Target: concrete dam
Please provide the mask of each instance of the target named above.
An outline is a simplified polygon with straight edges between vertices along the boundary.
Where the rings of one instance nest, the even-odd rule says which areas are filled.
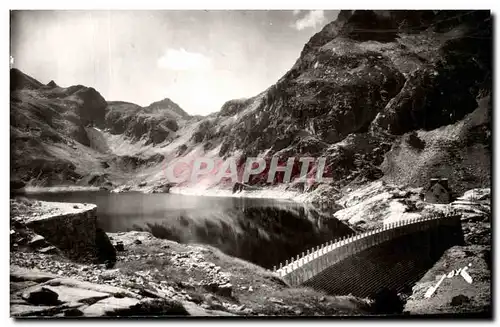
[[[388,224],[381,228],[326,243],[286,261],[274,272],[292,286],[302,285],[327,292],[332,295],[346,295],[350,294],[362,297],[370,296],[384,288],[401,291],[411,286],[425,274],[449,247],[456,245],[460,245],[464,243],[460,215],[447,215],[443,217],[425,217]]]

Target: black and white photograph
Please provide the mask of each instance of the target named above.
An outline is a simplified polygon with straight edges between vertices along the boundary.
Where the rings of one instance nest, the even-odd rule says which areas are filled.
[[[369,9],[203,9],[189,10],[167,9],[9,9],[9,160],[9,252],[9,313],[14,320],[165,319],[214,318],[219,320],[327,318],[332,319],[493,319],[492,209],[494,12],[484,9],[375,10]]]

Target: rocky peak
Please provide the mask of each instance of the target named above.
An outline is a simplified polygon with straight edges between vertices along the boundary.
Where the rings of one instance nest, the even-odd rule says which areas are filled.
[[[170,99],[169,98],[165,98],[165,99],[151,103],[149,106],[145,107],[145,111],[152,111],[165,110],[175,114],[176,115],[183,119],[189,119],[191,116],[187,113],[177,104]]]
[[[91,124],[101,128],[104,127],[105,117],[105,112],[107,105],[107,103],[100,93],[93,88],[83,87],[74,93],[73,95],[82,101],[82,105],[79,109],[80,117],[84,125]]]
[[[479,27],[477,23],[490,17],[489,11],[473,10],[458,10],[454,11],[440,10],[427,10],[423,11],[411,10],[342,10],[339,14],[336,20],[328,24],[318,33],[313,36],[305,46],[300,57],[303,57],[309,49],[320,47],[331,41],[337,37],[345,37],[359,41],[366,41],[370,40],[382,42],[386,42],[393,41],[399,33],[415,34],[427,30],[440,33],[448,31],[460,25],[469,25]]]
[[[54,82],[56,81],[52,80],[47,84],[48,87],[53,88],[60,87]]]

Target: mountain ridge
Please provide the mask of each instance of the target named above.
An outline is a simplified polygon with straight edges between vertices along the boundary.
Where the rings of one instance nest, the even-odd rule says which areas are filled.
[[[490,172],[485,164],[478,180],[471,179],[475,168],[464,175],[465,163],[442,162],[448,169],[429,170],[422,168],[421,178],[402,179],[412,166],[395,153],[407,139],[424,138],[443,127],[467,121],[469,115],[477,111],[486,119],[484,123],[462,129],[477,136],[465,143],[457,143],[443,148],[444,153],[462,153],[473,146],[487,162],[490,156],[489,143],[491,103],[487,100],[491,93],[491,17],[489,11],[340,11],[338,19],[326,25],[306,43],[294,65],[275,84],[251,98],[228,100],[219,111],[205,117],[191,116],[171,100],[167,98],[144,107],[123,101],[108,101],[95,123],[90,116],[83,120],[106,130],[101,138],[120,143],[120,149],[130,149],[130,156],[144,157],[160,155],[165,159],[156,166],[149,166],[140,176],[147,184],[159,187],[168,183],[162,171],[168,163],[182,156],[189,158],[204,156],[220,159],[234,158],[243,163],[247,157],[262,156],[267,160],[274,155],[284,160],[291,156],[321,156],[327,159],[327,170],[334,179],[333,190],[377,179],[406,180],[414,186],[422,186],[430,174],[438,173],[449,178],[452,186],[459,189],[482,185]],[[21,83],[28,88],[36,87],[38,82],[25,77]],[[81,92],[79,85],[57,95],[61,96]],[[272,186],[257,177],[252,183],[265,187]],[[422,149],[410,146],[410,152],[427,151],[424,140]],[[227,185],[208,184],[208,188],[231,187]],[[129,182],[132,186],[140,182],[133,177]],[[433,159],[437,154],[429,150]],[[93,92],[86,89],[84,94]]]
[[[178,121],[192,118],[170,99],[159,100],[155,106],[143,108],[135,104],[124,102],[107,102],[95,88],[79,85],[74,85],[67,87],[58,86],[53,80],[46,85],[16,68],[12,68],[10,72],[11,76],[11,102],[10,119],[11,153],[12,162],[11,173],[12,178],[37,185],[53,185],[83,183],[97,175],[108,176],[100,179],[104,185],[111,185],[110,179],[121,180],[124,172],[130,172],[130,162],[147,162],[147,158],[132,155],[124,160],[110,152],[108,142],[109,137],[105,137],[104,130],[117,134],[123,134],[135,141],[144,140],[145,144],[162,142],[178,129]],[[111,165],[106,161],[119,162],[111,168],[117,171],[109,173],[102,167]],[[167,116],[170,109],[174,111]]]

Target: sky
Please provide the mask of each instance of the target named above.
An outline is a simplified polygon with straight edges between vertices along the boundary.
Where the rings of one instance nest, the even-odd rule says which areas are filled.
[[[205,115],[218,110],[228,100],[254,96],[273,84],[293,66],[306,42],[327,24],[336,19],[338,12],[333,10],[245,11],[170,10],[134,11],[12,11],[11,16],[11,65],[45,84],[52,80],[64,87],[79,84],[95,88],[109,101],[128,101],[144,106],[167,97],[178,104],[188,113]]]

